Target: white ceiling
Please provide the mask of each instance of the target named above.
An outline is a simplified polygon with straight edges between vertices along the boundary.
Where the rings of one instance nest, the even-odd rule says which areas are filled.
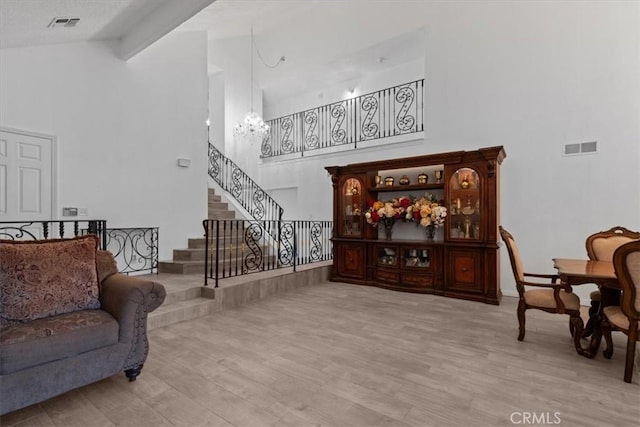
[[[270,38],[276,40],[293,27],[292,23],[312,20],[319,11],[336,10],[345,5],[366,5],[360,0],[347,0],[340,2],[323,0],[91,0],[0,0],[0,48],[6,48],[89,41],[113,41],[120,44],[116,53],[123,59],[128,59],[170,31],[206,31],[210,42],[249,36],[252,27],[259,43]],[[326,84],[353,79],[361,72],[389,67],[424,56],[424,34],[420,31],[410,30],[391,32],[385,27],[386,39],[380,40],[380,28],[370,28],[365,22],[351,22],[352,25],[373,36],[358,39],[348,34],[349,50],[337,55],[332,48],[299,49],[305,37],[293,37],[291,44],[281,43],[282,48],[276,53],[272,50],[265,60],[273,63],[282,55],[287,56],[286,66],[278,67],[277,72],[264,71],[260,81],[267,95],[277,97],[286,96],[309,87],[310,83]],[[54,17],[81,18],[76,28],[47,27]],[[339,27],[327,22],[325,31],[344,31]],[[217,69],[216,58],[210,58],[209,70]],[[380,57],[386,58],[383,62],[377,62]]]
[[[168,0],[94,0],[90,1],[64,0],[0,0],[0,48],[7,48],[97,40],[117,39],[122,37],[133,28],[136,23],[164,4]],[[56,27],[51,29],[47,27],[54,17],[76,17],[81,19],[75,28]]]

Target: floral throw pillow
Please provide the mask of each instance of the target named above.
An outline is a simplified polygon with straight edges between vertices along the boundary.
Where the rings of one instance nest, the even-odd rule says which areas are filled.
[[[96,261],[98,242],[97,236],[90,235],[68,239],[29,241],[14,241],[0,240],[0,318],[11,321],[25,321],[87,309],[95,309],[100,308]]]

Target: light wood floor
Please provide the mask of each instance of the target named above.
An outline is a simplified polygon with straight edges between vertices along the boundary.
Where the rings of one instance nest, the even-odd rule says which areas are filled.
[[[151,351],[144,369],[137,382],[128,383],[122,374],[2,417],[1,426],[250,426],[507,426],[522,423],[524,411],[563,426],[637,426],[640,419],[640,385],[622,382],[625,336],[615,333],[616,350],[612,360],[583,358],[574,352],[568,329],[568,317],[529,310],[526,341],[517,342],[516,299],[504,297],[500,306],[335,283],[308,286],[258,303],[150,331]]]

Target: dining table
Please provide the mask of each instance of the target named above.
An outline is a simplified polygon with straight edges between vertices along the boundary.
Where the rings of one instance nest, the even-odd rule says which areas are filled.
[[[595,357],[598,351],[602,338],[602,330],[601,326],[603,313],[602,314],[603,307],[620,304],[620,292],[621,288],[612,262],[595,260],[581,259],[553,258],[553,263],[561,282],[569,286],[573,286],[585,284],[595,284],[599,287],[601,294],[601,300],[599,310],[594,316],[593,321],[594,329],[589,344],[588,348],[582,348],[577,352],[586,357],[591,358]],[[610,349],[604,351],[612,351],[614,350]]]

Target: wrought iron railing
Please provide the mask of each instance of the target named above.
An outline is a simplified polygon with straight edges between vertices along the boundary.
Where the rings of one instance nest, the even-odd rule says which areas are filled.
[[[89,234],[97,234],[100,239],[100,248],[112,252],[118,264],[119,271],[124,274],[143,272],[157,273],[158,263],[158,228],[107,228],[106,220],[50,220],[48,221],[22,221],[0,222],[0,239],[15,240],[44,240],[66,238]]]
[[[278,221],[282,220],[284,209],[235,163],[224,155],[209,142],[208,148],[209,166],[208,171],[209,175],[221,188],[229,193],[248,213],[254,220],[269,221]],[[272,238],[277,239],[277,234],[271,234]]]
[[[72,237],[88,234],[95,234],[100,237],[101,249],[106,249],[107,245],[106,230],[106,220],[50,220],[46,221],[6,221],[0,222],[0,239],[17,240],[23,240],[56,239]]]
[[[117,261],[120,272],[126,274],[146,272],[153,273],[158,273],[158,227],[152,227],[150,228],[111,228],[107,229],[106,237],[107,241],[107,249],[113,254]]]
[[[214,279],[217,288],[219,279],[289,267],[295,271],[298,266],[332,259],[331,235],[333,226],[332,221],[264,221],[242,220],[203,220],[206,241],[205,256],[205,286],[208,286],[209,279]],[[276,230],[281,239],[275,241],[269,237],[268,230]]]
[[[270,127],[270,131],[263,141],[261,147],[262,158],[298,153],[302,156],[308,151],[351,144],[356,148],[360,144],[379,139],[419,132],[423,131],[423,109],[424,79],[388,88],[274,119],[267,122]]]

